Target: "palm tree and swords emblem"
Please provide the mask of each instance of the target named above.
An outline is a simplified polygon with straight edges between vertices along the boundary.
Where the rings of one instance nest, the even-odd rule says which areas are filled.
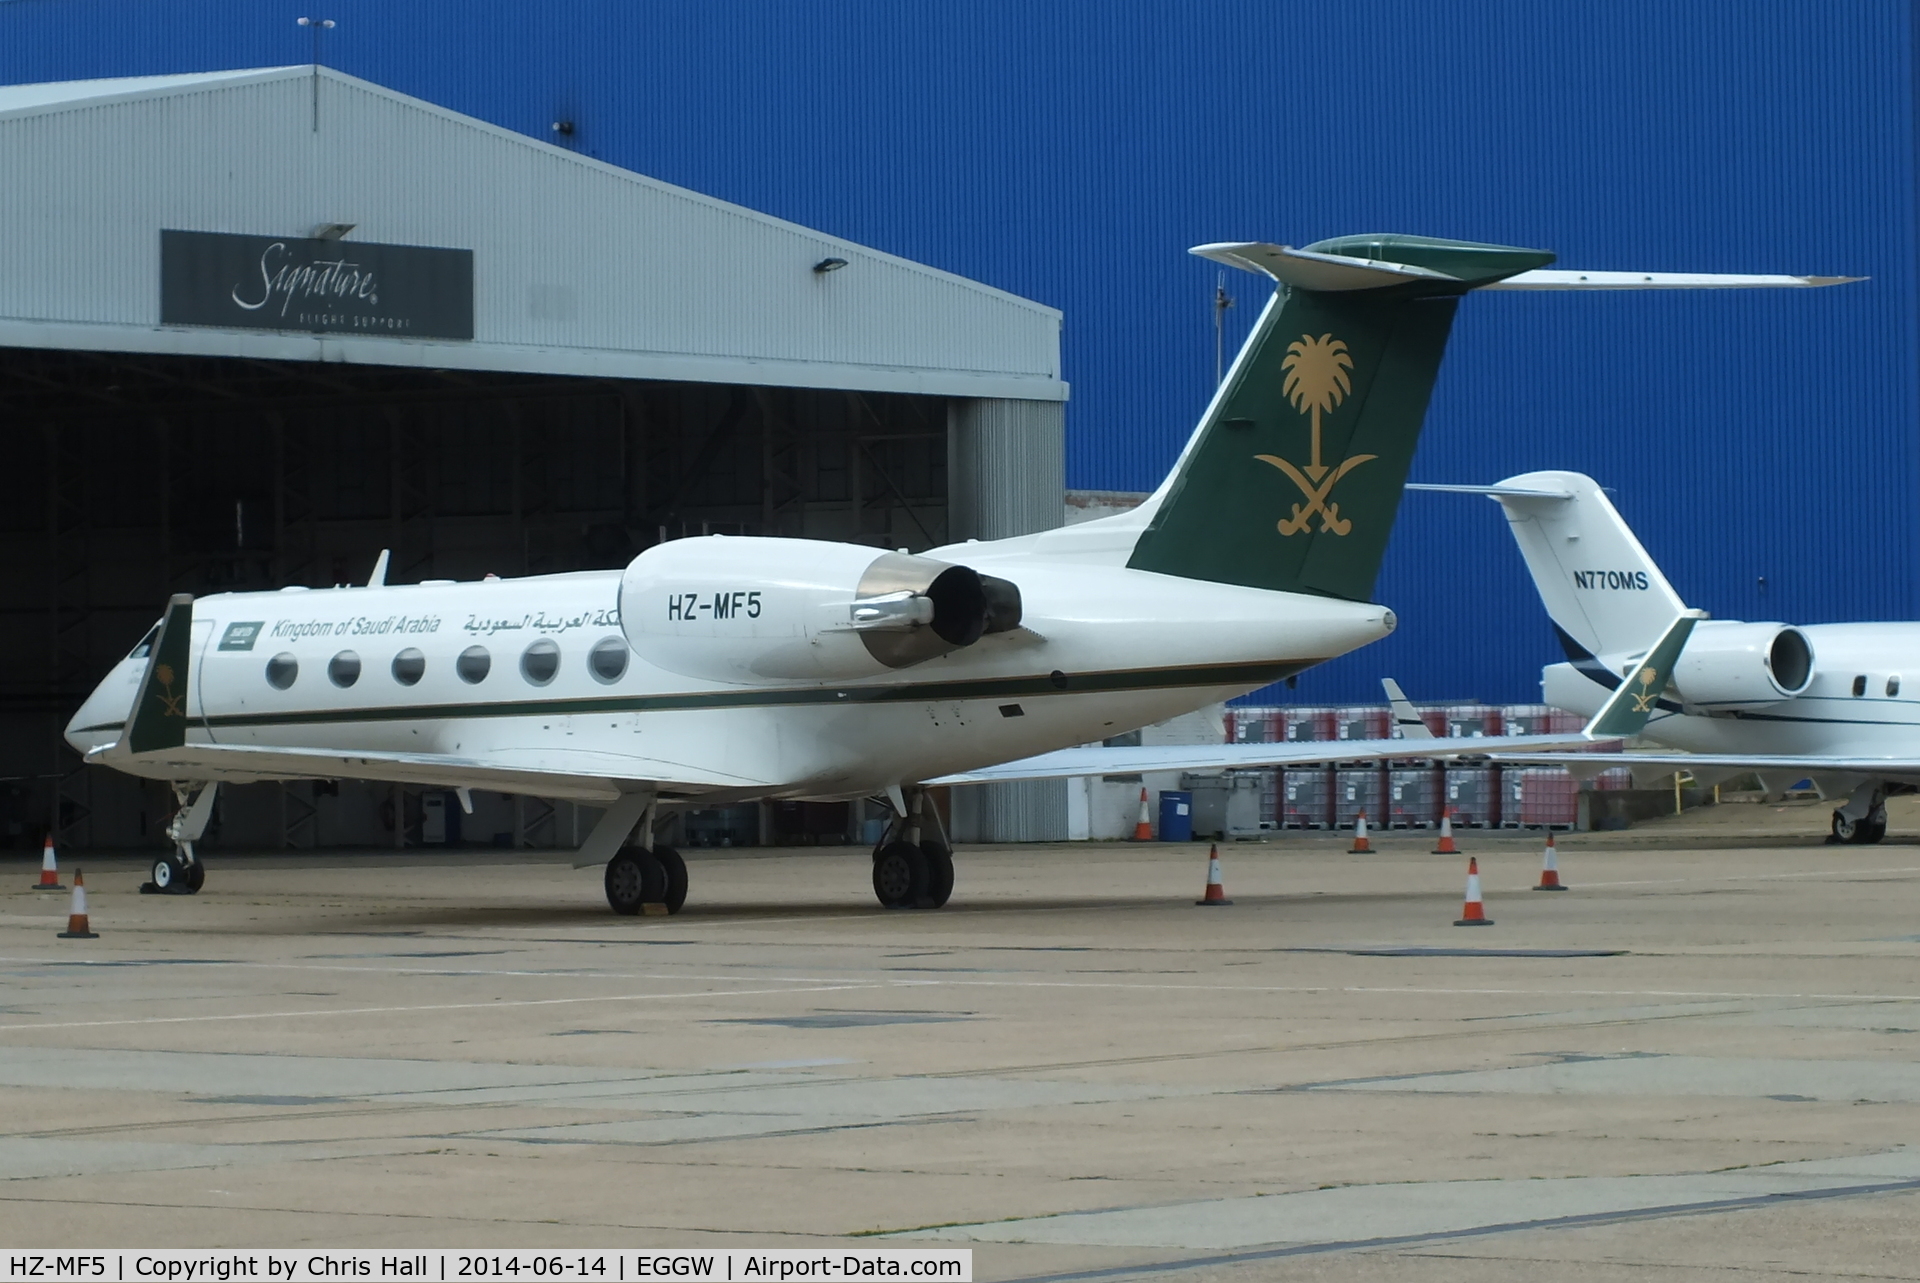
[[[1282,471],[1299,489],[1305,502],[1293,502],[1291,514],[1276,524],[1283,537],[1306,531],[1313,516],[1320,516],[1320,531],[1344,537],[1352,530],[1352,520],[1339,516],[1339,504],[1327,502],[1335,487],[1350,471],[1378,456],[1370,454],[1351,455],[1334,468],[1322,463],[1321,436],[1322,414],[1330,414],[1351,392],[1352,357],[1346,344],[1327,333],[1316,338],[1305,334],[1290,344],[1281,367],[1287,372],[1282,391],[1297,411],[1311,416],[1311,460],[1303,469],[1287,459],[1263,453],[1254,457]]]

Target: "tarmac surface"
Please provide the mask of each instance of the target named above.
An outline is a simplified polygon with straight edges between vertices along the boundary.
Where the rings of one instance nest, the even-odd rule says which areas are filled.
[[[1465,859],[1431,856],[1432,834],[1382,834],[1368,857],[1325,835],[1222,848],[1230,907],[1200,909],[1205,845],[963,848],[955,902],[943,912],[886,912],[872,902],[863,850],[690,852],[694,892],[681,916],[618,919],[604,909],[597,870],[572,870],[567,854],[215,856],[199,897],[138,896],[145,867],[128,858],[84,860],[97,941],[58,940],[69,897],[31,891],[37,862],[0,864],[0,1241],[9,1246],[631,1247],[967,1244],[979,1279],[1920,1279],[1920,804],[1896,798],[1885,844],[1825,846],[1826,804],[1720,806],[1620,833],[1561,837],[1562,895],[1536,893],[1540,835],[1461,832],[1462,850],[1479,856],[1492,928],[1457,930]]]

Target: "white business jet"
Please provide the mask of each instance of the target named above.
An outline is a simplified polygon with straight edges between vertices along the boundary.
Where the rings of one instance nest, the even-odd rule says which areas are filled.
[[[1902,622],[1807,625],[1713,620],[1698,625],[1653,710],[1644,737],[1683,752],[1582,755],[1565,763],[1581,770],[1628,763],[1641,779],[1687,769],[1704,785],[1752,772],[1775,795],[1809,777],[1826,797],[1847,799],[1832,814],[1832,834],[1841,841],[1871,844],[1886,835],[1886,792],[1920,785],[1920,623]],[[1575,472],[1534,472],[1485,487],[1410,486],[1488,494],[1499,502],[1568,659],[1542,670],[1543,699],[1576,712],[1600,707],[1684,604],[1594,479]]]
[[[70,722],[67,739],[92,762],[172,783],[180,805],[152,878],[158,890],[197,891],[205,870],[195,853],[219,782],[339,778],[572,799],[606,807],[578,858],[605,867],[606,898],[617,912],[683,904],[688,878],[680,855],[654,840],[657,820],[670,810],[760,798],[886,798],[894,818],[873,856],[873,890],[887,907],[938,907],[953,890],[952,852],[923,793],[926,784],[1296,760],[1325,751],[1296,745],[1228,745],[1259,755],[1222,763],[1210,748],[1046,751],[1102,739],[1279,681],[1390,633],[1394,614],[1369,600],[1456,306],[1473,289],[1818,286],[1834,278],[1657,276],[1552,271],[1547,252],[1402,236],[1363,236],[1295,248],[1255,243],[1202,246],[1195,253],[1272,277],[1279,285],[1165,483],[1135,512],[1039,534],[904,554],[833,542],[715,536],[658,544],[620,570],[473,582],[385,585],[383,560],[367,587],[174,597],[157,627],[110,673]],[[1392,740],[1343,744],[1347,759],[1404,755]],[[1485,751],[1486,741],[1438,741],[1427,752]],[[1676,652],[1693,621],[1683,617],[1670,630]]]

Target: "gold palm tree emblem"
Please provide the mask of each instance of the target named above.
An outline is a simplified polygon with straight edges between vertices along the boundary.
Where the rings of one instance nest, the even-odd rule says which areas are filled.
[[[1306,334],[1290,344],[1282,364],[1287,374],[1282,390],[1298,412],[1310,413],[1312,433],[1311,460],[1304,470],[1317,483],[1328,470],[1321,460],[1321,416],[1341,404],[1351,389],[1349,374],[1353,364],[1346,344],[1327,333],[1316,339]]]

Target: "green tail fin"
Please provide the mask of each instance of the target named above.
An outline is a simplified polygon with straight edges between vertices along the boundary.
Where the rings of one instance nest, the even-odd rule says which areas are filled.
[[[188,677],[191,657],[192,601],[190,594],[176,594],[170,599],[150,653],[124,737],[126,749],[133,754],[183,747],[188,722],[187,705]]]
[[[1362,236],[1321,242],[1304,250],[1261,244],[1201,246],[1194,253],[1271,276],[1280,283],[1186,451],[1157,512],[1135,546],[1130,567],[1192,578],[1358,600],[1370,599],[1459,298],[1471,289],[1554,261],[1545,251],[1402,236]]]

